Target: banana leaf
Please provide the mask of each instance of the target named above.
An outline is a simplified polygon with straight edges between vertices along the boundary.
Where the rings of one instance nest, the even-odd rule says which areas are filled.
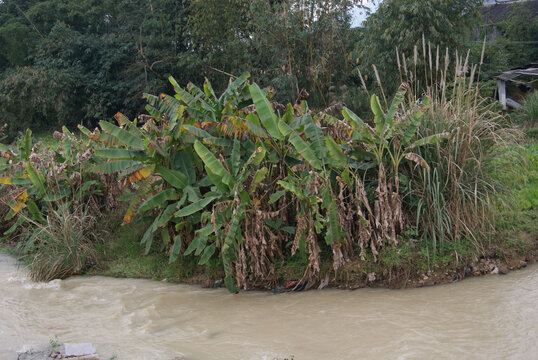
[[[170,250],[169,264],[172,264],[177,258],[179,254],[181,247],[182,241],[180,236],[179,234],[175,236],[173,240],[173,244]]]
[[[199,157],[201,158],[205,165],[207,169],[216,175],[222,177],[222,182],[232,188],[235,182],[230,174],[219,160],[200,142],[196,141],[194,144],[194,148]]]
[[[333,138],[328,135],[325,138],[325,140],[326,146],[328,150],[330,158],[335,166],[341,168],[345,167],[347,163],[347,158],[342,150],[339,146],[334,140]]]
[[[142,203],[138,209],[138,212],[142,212],[161,206],[168,201],[178,197],[175,189],[167,189],[160,192],[146,200]]]
[[[185,188],[189,182],[188,177],[180,171],[167,168],[160,165],[155,166],[155,170],[167,183],[180,190]]]
[[[104,132],[108,133],[116,139],[117,139],[120,144],[139,150],[145,150],[145,144],[143,139],[137,137],[129,132],[110,123],[105,121],[100,121],[100,125]]]
[[[267,131],[274,139],[279,140],[285,139],[279,130],[278,125],[278,121],[277,117],[268,100],[261,90],[257,84],[251,84],[249,87],[250,92],[258,114],[262,124]]]
[[[216,199],[220,197],[218,196],[211,196],[206,198],[205,198],[184,207],[175,213],[175,216],[179,217],[183,217],[191,215],[202,210],[209,204]]]
[[[115,173],[129,169],[132,169],[133,171],[141,166],[143,164],[139,161],[129,160],[118,160],[116,161],[109,161],[97,164],[89,168],[90,172],[101,174],[108,174]]]
[[[287,124],[281,120],[278,124],[280,130],[285,136],[289,136],[289,140],[293,145],[296,150],[302,158],[306,160],[312,167],[321,171],[322,165],[312,148]]]

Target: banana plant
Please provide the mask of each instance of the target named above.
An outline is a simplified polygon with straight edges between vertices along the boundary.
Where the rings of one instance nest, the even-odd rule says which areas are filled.
[[[174,215],[181,207],[199,203],[203,198],[197,185],[196,171],[191,156],[182,138],[175,137],[174,132],[182,125],[180,116],[174,119],[159,117],[148,119],[143,126],[139,127],[137,121],[131,121],[119,112],[115,117],[118,124],[100,121],[100,130],[91,132],[80,126],[81,131],[91,138],[102,143],[105,147],[94,151],[100,162],[92,167],[91,171],[100,174],[117,174],[123,185],[131,187],[133,191],[120,198],[130,203],[123,220],[124,224],[129,224],[136,214],[152,214],[155,220],[148,227],[141,241],[148,253],[152,247],[154,235],[160,236],[164,245],[169,249],[171,262],[177,258],[181,244],[181,239],[174,231],[174,226],[180,222]]]
[[[102,143],[104,148],[96,150],[95,154],[102,161],[91,169],[97,173],[114,173],[119,175],[124,185],[132,187],[133,191],[123,197],[130,205],[124,217],[124,224],[130,223],[137,214],[144,219],[151,215],[153,220],[140,240],[149,253],[155,237],[160,237],[169,254],[171,263],[181,254],[198,256],[200,265],[206,264],[219,248],[226,273],[226,285],[234,290],[231,262],[235,257],[240,239],[239,223],[244,217],[245,210],[255,208],[254,189],[263,181],[269,169],[259,166],[266,154],[265,142],[269,136],[255,113],[242,113],[241,108],[250,96],[246,83],[248,72],[236,79],[220,97],[216,96],[207,80],[202,90],[190,84],[185,91],[171,78],[177,94],[173,97],[162,94],[158,97],[147,95],[149,116],[142,126],[120,114],[116,115],[117,125],[101,121],[101,129],[94,132],[81,128],[89,137]],[[195,237],[188,243],[183,243],[182,239],[189,238],[193,232]]]
[[[23,224],[30,226],[34,223],[45,223],[47,212],[55,210],[59,201],[70,204],[71,202],[82,203],[93,197],[96,204],[101,204],[103,192],[102,184],[98,178],[86,172],[85,168],[93,150],[91,143],[83,141],[75,137],[68,129],[64,127],[62,133],[55,132],[56,143],[48,146],[44,150],[41,142],[33,144],[32,132],[28,129],[25,135],[17,139],[16,144],[11,147],[0,145],[0,150],[4,155],[0,161],[0,172],[7,176],[0,176],[0,184],[7,186],[14,191],[8,203],[10,210],[6,218],[7,220],[17,217],[15,224],[7,231],[7,235],[15,233],[17,227]]]
[[[361,152],[365,149],[375,159],[378,170],[376,197],[374,204],[375,216],[372,220],[378,236],[378,245],[382,245],[382,240],[389,239],[393,245],[397,245],[397,233],[403,229],[404,223],[399,186],[399,168],[402,160],[406,159],[428,170],[428,165],[421,156],[413,151],[418,147],[439,142],[449,134],[443,133],[422,138],[417,140],[417,132],[422,116],[428,106],[429,100],[426,96],[420,106],[407,109],[403,106],[406,92],[408,88],[407,84],[402,84],[397,92],[385,114],[376,95],[372,95],[370,105],[374,118],[375,127],[371,127],[350,110],[345,107],[342,112],[344,118],[353,130],[352,135],[352,143],[354,148]],[[391,165],[394,181],[394,190],[386,169],[387,164]]]
[[[320,249],[317,242],[319,237],[324,238],[326,244],[332,248],[334,256],[334,269],[339,268],[343,263],[342,259],[351,256],[350,235],[345,232],[340,221],[336,204],[336,194],[334,190],[335,180],[335,173],[339,174],[347,167],[348,161],[341,147],[329,136],[324,136],[322,131],[309,113],[307,102],[301,104],[301,113],[297,117],[292,106],[288,105],[286,112],[281,117],[273,111],[263,93],[251,84],[251,93],[258,113],[263,124],[272,137],[279,131],[278,138],[285,147],[286,154],[285,158],[288,168],[288,176],[284,179],[278,181],[283,193],[288,193],[296,204],[295,208],[297,224],[295,228],[295,235],[292,248],[292,254],[299,250],[303,255],[308,257],[308,263],[304,277],[313,278],[319,273]]]

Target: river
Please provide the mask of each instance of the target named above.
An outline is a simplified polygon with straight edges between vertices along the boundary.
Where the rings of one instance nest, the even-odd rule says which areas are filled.
[[[61,342],[92,342],[102,356],[133,360],[168,360],[182,356],[187,360],[238,359],[296,359],[525,359],[538,358],[538,266],[534,265],[503,276],[496,275],[469,279],[454,284],[416,289],[395,290],[377,289],[311,291],[276,295],[264,292],[244,292],[234,295],[223,289],[210,290],[197,287],[144,280],[97,277],[77,277],[45,283],[31,283],[24,269],[18,268],[13,258],[0,253],[0,359],[14,360],[17,351],[43,347],[56,335]]]

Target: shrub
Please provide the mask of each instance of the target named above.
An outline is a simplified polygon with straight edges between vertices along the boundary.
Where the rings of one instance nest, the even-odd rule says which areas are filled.
[[[93,162],[92,158],[95,144],[87,140],[80,140],[64,127],[63,133],[55,132],[53,140],[48,140],[49,144],[45,145],[41,142],[34,143],[30,129],[11,146],[0,144],[0,180],[2,196],[0,196],[2,221],[1,227],[4,235],[16,241],[21,255],[30,262],[31,275],[33,279],[46,281],[56,278],[63,278],[83,271],[87,263],[93,261],[93,243],[100,231],[95,225],[96,219],[116,204],[116,196],[117,182],[115,177],[89,173],[86,168]]]

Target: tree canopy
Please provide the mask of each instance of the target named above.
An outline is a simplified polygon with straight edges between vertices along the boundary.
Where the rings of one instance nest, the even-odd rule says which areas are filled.
[[[369,16],[366,22],[362,38],[357,44],[356,55],[359,66],[369,78],[373,79],[372,65],[376,66],[384,85],[392,89],[398,86],[399,73],[397,67],[396,50],[410,59],[415,59],[415,46],[422,54],[423,40],[435,48],[439,45],[443,55],[447,47],[452,52],[464,45],[467,39],[469,29],[477,19],[477,9],[482,4],[482,0],[384,0],[380,5],[377,11]]]
[[[28,126],[43,130],[58,124],[74,125],[80,123],[94,127],[100,119],[110,119],[118,110],[132,117],[144,110],[142,94],[171,91],[167,79],[171,74],[184,86],[190,81],[200,86],[207,77],[218,91],[225,89],[230,77],[250,71],[253,81],[275,88],[275,98],[282,102],[295,101],[303,88],[310,94],[309,103],[313,108],[322,108],[341,100],[356,111],[367,104],[367,97],[359,88],[361,83],[354,69],[360,69],[369,86],[375,79],[372,65],[376,65],[383,83],[390,93],[399,83],[395,47],[409,59],[414,58],[414,48],[422,49],[422,42],[454,51],[468,45],[468,29],[476,26],[476,8],[481,5],[481,0],[383,0],[377,12],[369,16],[363,28],[351,28],[351,10],[363,2],[359,0],[178,0],[4,0],[0,5],[0,122],[8,122],[13,132]],[[536,33],[533,19],[523,28],[506,24],[504,31],[506,38],[528,40]]]

